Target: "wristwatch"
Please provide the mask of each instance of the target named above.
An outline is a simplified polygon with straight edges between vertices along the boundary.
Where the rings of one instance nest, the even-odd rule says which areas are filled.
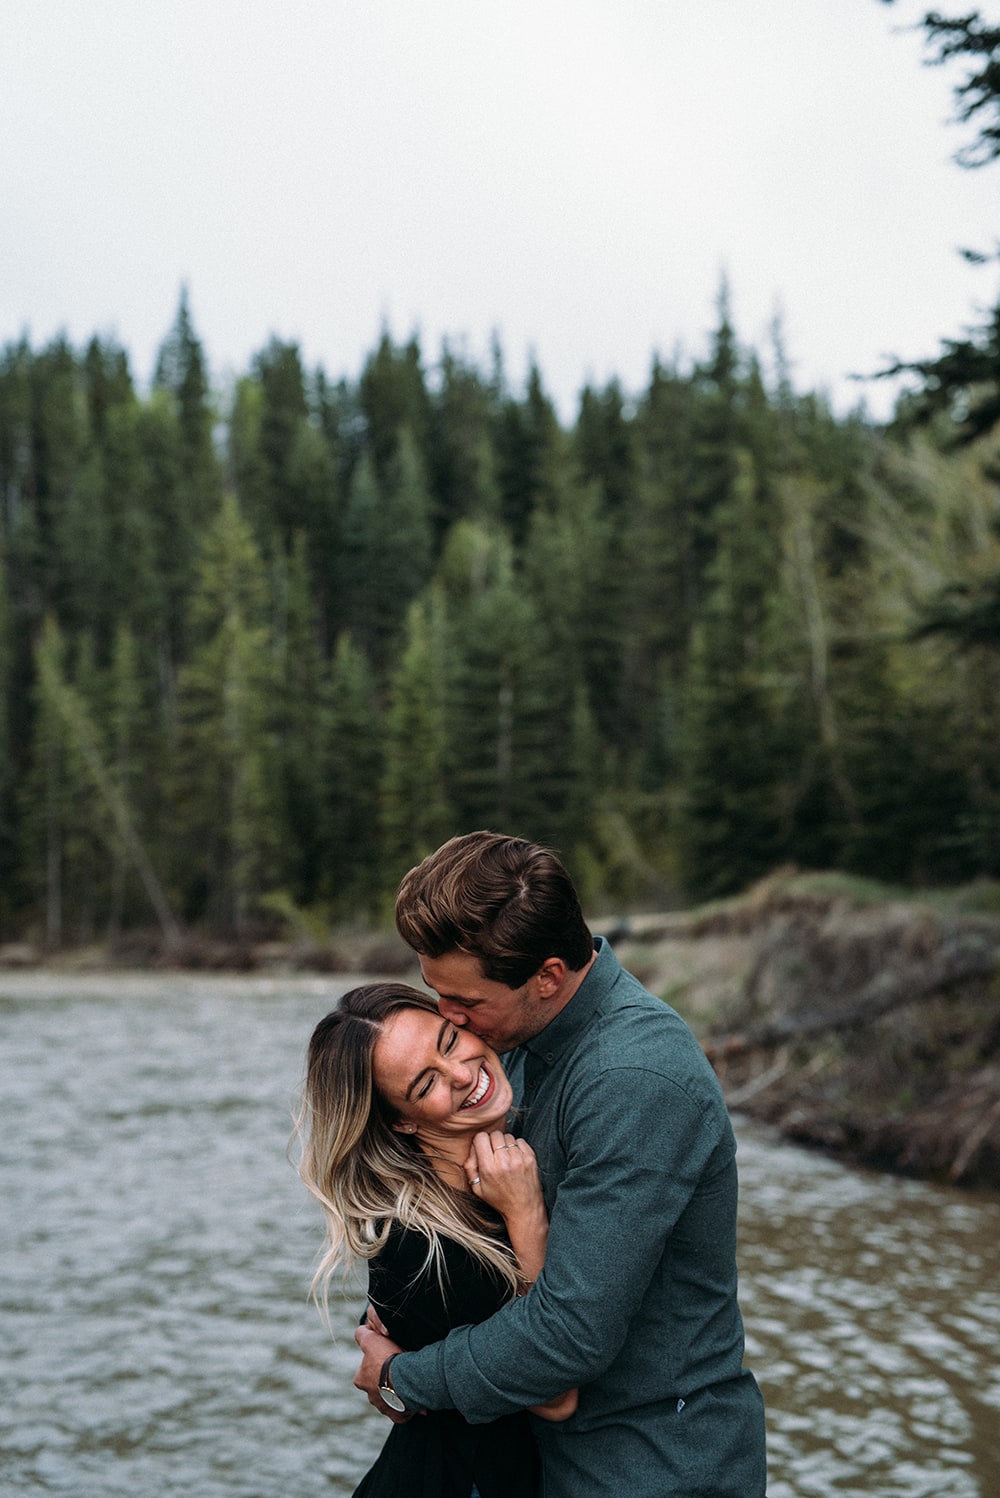
[[[379,1393],[384,1403],[391,1409],[399,1413],[406,1413],[406,1407],[403,1401],[393,1388],[391,1377],[391,1363],[397,1354],[393,1353],[387,1358],[382,1367],[379,1378]]]

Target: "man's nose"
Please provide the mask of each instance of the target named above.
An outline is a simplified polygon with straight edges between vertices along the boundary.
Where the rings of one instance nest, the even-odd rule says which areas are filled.
[[[462,1006],[446,998],[440,998],[438,1005],[439,1011],[447,1020],[458,1028],[463,1028],[467,1026],[469,1021],[469,1016]]]

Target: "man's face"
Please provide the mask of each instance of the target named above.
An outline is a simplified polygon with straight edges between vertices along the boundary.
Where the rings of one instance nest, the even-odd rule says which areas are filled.
[[[469,953],[454,951],[435,958],[422,954],[419,959],[425,983],[438,994],[440,1012],[458,1027],[467,1027],[499,1053],[508,1051],[536,1035],[543,1029],[549,1018],[541,1002],[537,977],[533,975],[524,986],[512,989],[504,983],[484,978],[479,958]]]

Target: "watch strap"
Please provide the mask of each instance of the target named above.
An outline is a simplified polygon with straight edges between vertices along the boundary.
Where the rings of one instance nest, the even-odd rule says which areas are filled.
[[[385,1403],[391,1408],[400,1413],[407,1412],[404,1402],[394,1389],[391,1374],[391,1364],[397,1354],[393,1353],[388,1356],[383,1364],[379,1377],[379,1391]]]

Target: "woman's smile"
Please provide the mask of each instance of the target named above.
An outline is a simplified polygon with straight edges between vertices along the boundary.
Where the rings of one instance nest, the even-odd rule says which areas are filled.
[[[477,1107],[491,1098],[495,1087],[495,1081],[485,1065],[481,1065],[479,1080],[473,1092],[461,1105],[460,1111]]]

